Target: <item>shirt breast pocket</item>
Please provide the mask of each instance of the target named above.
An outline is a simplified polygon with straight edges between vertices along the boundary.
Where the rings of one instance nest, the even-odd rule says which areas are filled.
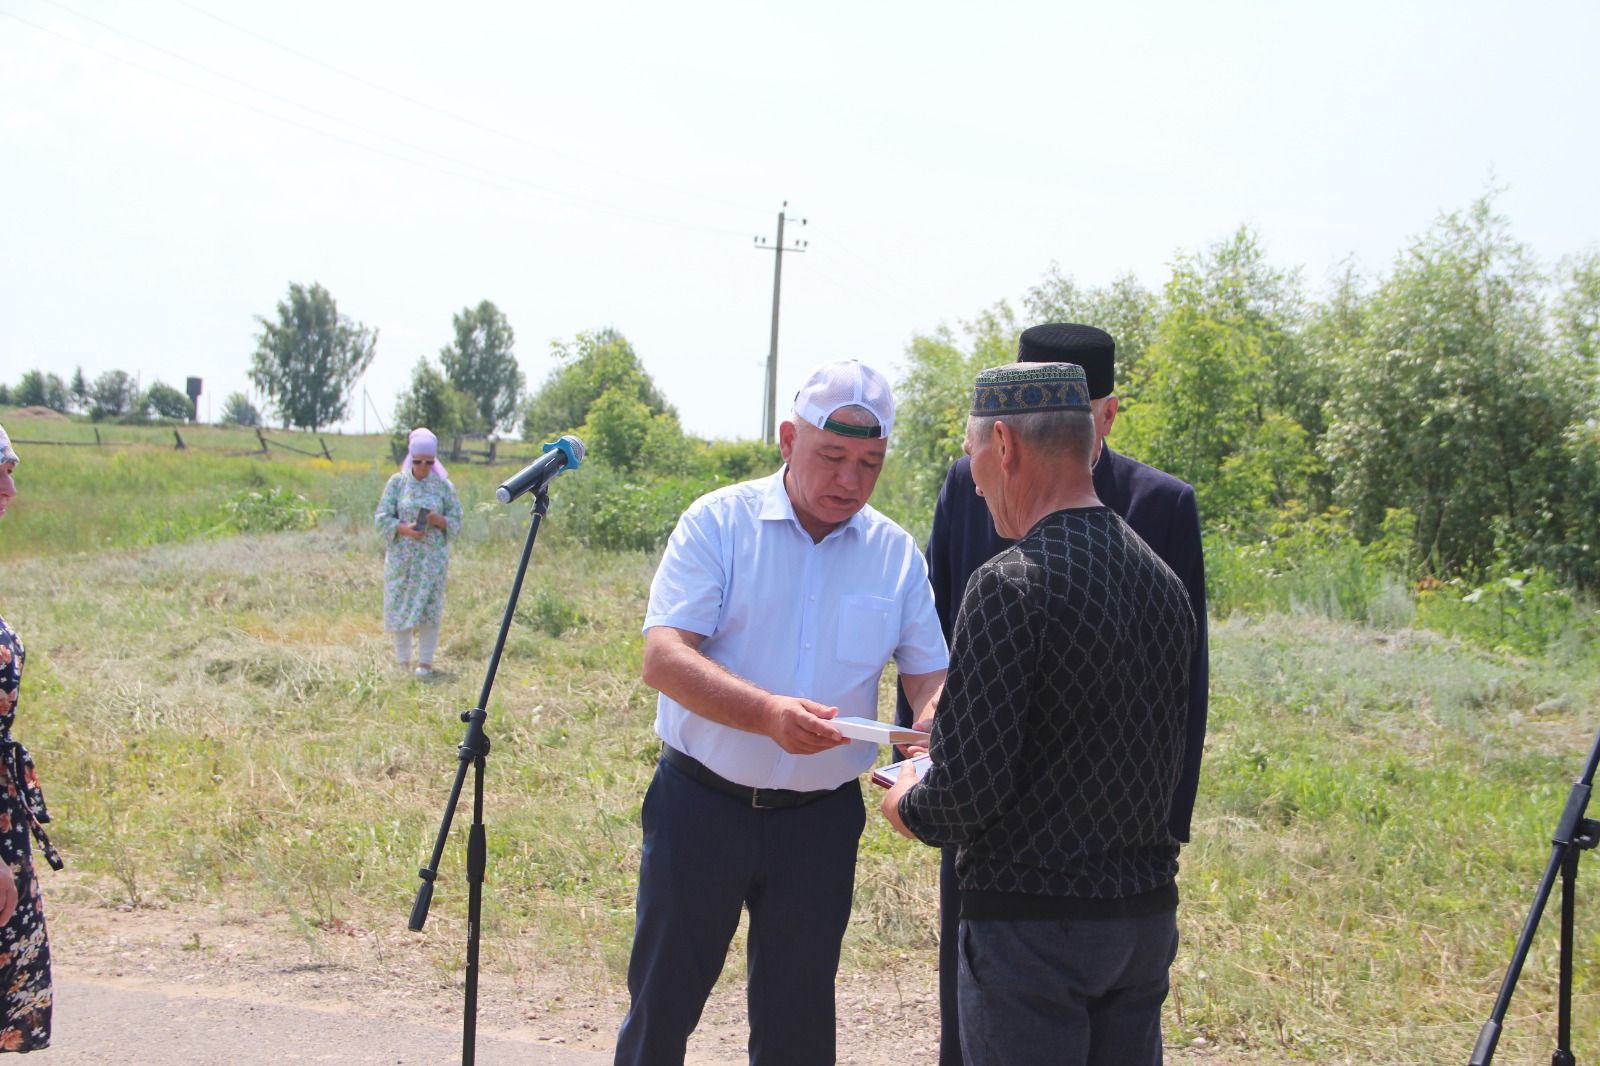
[[[890,598],[866,595],[849,595],[841,598],[836,655],[840,661],[869,665],[882,665],[890,658],[898,642],[898,603]]]

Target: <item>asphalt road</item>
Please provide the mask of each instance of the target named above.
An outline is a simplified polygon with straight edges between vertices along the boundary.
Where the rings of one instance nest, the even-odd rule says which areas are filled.
[[[55,984],[54,1038],[43,1059],[56,1066],[131,1064],[155,1066],[266,1066],[270,1064],[333,1063],[355,1066],[414,1066],[462,1062],[462,1042],[459,1024],[454,1029],[371,1016],[346,1008],[325,1009],[215,993],[203,987],[179,987],[113,979],[87,979],[57,976]],[[479,1031],[474,1062],[487,1066],[598,1066],[611,1061],[610,1055],[560,1048],[508,1034]]]

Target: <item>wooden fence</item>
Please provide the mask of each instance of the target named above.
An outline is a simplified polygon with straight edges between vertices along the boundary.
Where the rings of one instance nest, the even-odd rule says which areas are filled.
[[[502,451],[498,440],[486,437],[456,435],[441,450],[447,462],[483,465],[524,465],[538,455],[525,457]],[[334,456],[324,436],[316,436],[317,450],[302,446],[306,442],[293,443],[272,438],[260,427],[253,427],[259,447],[251,449],[193,446],[196,450],[238,456],[269,456],[276,451],[332,461]],[[117,440],[102,432],[100,426],[92,426],[94,440],[60,440],[11,438],[16,445],[23,446],[123,448],[158,446],[158,440],[151,438]],[[178,427],[172,426],[173,450],[190,451],[192,444],[183,437]],[[404,458],[404,444],[392,441],[390,447],[391,456],[396,463]],[[370,459],[375,457],[370,450],[364,450],[363,458]]]

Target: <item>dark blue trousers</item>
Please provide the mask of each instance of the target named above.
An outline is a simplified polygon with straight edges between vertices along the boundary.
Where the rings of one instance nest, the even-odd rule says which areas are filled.
[[[1158,1066],[1162,1062],[1161,1009],[1169,988],[1168,973],[1179,942],[1174,910],[1133,918],[960,921],[960,1020],[963,1050],[968,1066]]]
[[[620,1066],[672,1066],[683,1062],[688,1040],[721,971],[743,908],[749,909],[747,989],[751,1066],[830,1066],[836,1059],[834,988],[842,941],[851,908],[857,848],[866,818],[860,790],[854,783],[802,807],[765,811],[700,784],[664,762],[659,765],[642,807],[643,844],[636,909],[636,929],[627,977],[632,1003],[619,1033],[615,1062]]]

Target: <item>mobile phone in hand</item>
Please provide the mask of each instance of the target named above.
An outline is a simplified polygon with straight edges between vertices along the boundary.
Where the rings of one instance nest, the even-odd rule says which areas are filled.
[[[915,757],[886,765],[873,771],[871,777],[873,783],[884,788],[892,788],[898,779],[901,768],[908,763],[914,767],[917,780],[921,779],[931,766],[931,758],[927,753]]]
[[[426,531],[428,517],[430,513],[430,509],[426,508],[421,508],[418,512],[413,527],[419,531]]]

